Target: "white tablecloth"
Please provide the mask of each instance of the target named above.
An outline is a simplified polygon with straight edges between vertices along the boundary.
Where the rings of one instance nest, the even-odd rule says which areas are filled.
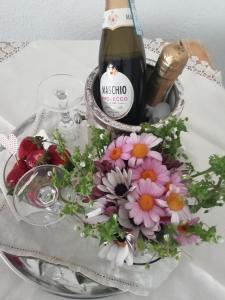
[[[99,41],[46,41],[44,42],[34,42],[12,57],[0,64],[0,132],[7,132],[7,128],[12,129],[7,122],[15,126],[19,125],[21,121],[35,112],[39,105],[36,98],[37,88],[38,84],[45,78],[54,73],[67,73],[72,74],[84,83],[85,79],[92,69],[97,65],[98,49]],[[152,292],[151,296],[151,300],[160,300],[165,298],[169,300],[209,300],[213,299],[220,300],[225,300],[225,268],[224,270],[225,246],[224,245],[210,246],[206,245],[189,250],[194,256],[194,260],[184,259],[175,271],[165,283],[158,289]],[[44,300],[59,299],[63,299],[48,294],[33,286],[23,281],[19,278],[1,262],[0,265],[0,299],[9,300],[33,300],[40,299]],[[207,123],[204,123],[204,114],[207,113],[216,120],[217,109],[210,110],[203,107],[199,108],[197,104],[194,109],[200,109],[203,115],[200,114],[199,119],[194,120],[191,136],[192,141],[196,141],[195,145],[192,149],[188,149],[190,153],[197,153],[199,144],[205,149],[204,155],[199,155],[199,159],[198,163],[200,168],[206,163],[206,157],[216,151],[216,153],[224,153],[224,149],[223,128],[218,128],[218,133],[219,139],[215,142],[213,135],[204,135],[203,130]],[[225,226],[224,217],[225,209],[217,210],[209,217],[210,224],[218,224],[218,228],[221,234],[225,234]],[[30,59],[36,56],[43,64],[24,64],[25,57]],[[113,297],[110,299],[139,299],[142,297],[125,294],[119,296]],[[184,80],[188,80],[191,75],[190,71],[186,71],[183,75]],[[224,102],[225,100],[225,92],[220,89],[218,95],[222,98],[224,92]],[[46,55],[46,46],[52,55]],[[194,105],[189,102],[186,104],[190,112],[190,105]],[[80,92],[82,93],[83,86],[81,83]],[[18,80],[18,73],[22,76]],[[218,111],[218,115],[224,112]],[[187,134],[186,139],[191,138]],[[153,58],[157,54],[152,54]],[[215,88],[214,84],[210,87]],[[61,59],[55,59],[56,56]]]

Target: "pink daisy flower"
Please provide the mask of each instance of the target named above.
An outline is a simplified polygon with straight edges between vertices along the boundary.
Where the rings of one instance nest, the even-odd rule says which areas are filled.
[[[180,193],[185,196],[188,194],[187,188],[183,182],[182,176],[180,172],[178,171],[171,173],[169,181],[165,184],[166,190],[168,191],[172,189],[172,186],[178,188]]]
[[[184,246],[195,244],[199,243],[200,241],[200,237],[196,235],[194,235],[188,232],[188,228],[192,226],[191,225],[198,223],[198,218],[191,220],[185,224],[183,225],[179,225],[177,228],[177,233],[174,237],[174,238],[177,242],[179,245]]]
[[[201,241],[200,240],[199,236],[195,235],[185,235],[181,234],[174,237],[174,238],[179,245],[184,246],[195,244],[197,244]]]
[[[162,162],[158,160],[150,158],[146,158],[141,166],[140,166],[135,169],[133,169],[132,179],[135,181],[141,179],[150,179],[151,181],[163,186],[170,181],[170,174],[166,166],[161,164],[163,163]]]
[[[142,164],[145,158],[147,157],[151,157],[156,159],[162,161],[162,156],[159,152],[150,150],[161,142],[163,140],[158,138],[152,134],[143,133],[140,135],[135,134],[137,133],[131,133],[130,137],[127,138],[127,143],[128,143],[133,146],[132,147],[130,154],[130,158],[128,161],[128,165],[132,168],[134,168]]]
[[[125,164],[124,159],[125,161],[128,160],[130,157],[130,152],[132,149],[132,144],[131,146],[128,142],[127,144],[127,136],[120,136],[110,144],[106,150],[102,160],[110,161],[113,166],[113,167],[117,167],[121,169],[125,167]]]
[[[180,193],[179,192],[179,188],[172,186],[172,189],[167,193],[166,198],[166,207],[167,205],[166,211],[171,217],[171,223],[176,224],[178,224],[182,222],[186,222],[192,219],[193,219],[193,217],[189,209],[185,204],[185,200],[182,194]]]
[[[129,202],[125,204],[125,209],[129,210],[129,214],[130,218],[133,218],[133,222],[137,225],[144,224],[145,227],[148,228],[155,226],[156,223],[159,223],[160,217],[165,215],[164,207],[167,206],[165,201],[160,198],[164,192],[164,187],[160,186],[155,183],[150,181],[150,179],[146,180],[142,179],[136,184],[136,188],[133,192],[129,193],[127,197]]]
[[[158,138],[151,134],[147,134],[143,133],[140,135],[135,134],[137,133],[131,133],[130,137],[127,138],[127,143],[132,146],[130,153],[130,157],[128,161],[128,165],[132,168],[136,167],[142,164],[145,158],[150,157],[154,158],[160,161],[162,161],[162,157],[160,153],[156,151],[152,151],[152,148],[158,145],[162,140],[163,139]]]
[[[119,208],[118,216],[118,220],[121,226],[128,230],[132,231],[131,232],[136,238],[137,239],[140,232],[140,230],[142,234],[149,239],[153,240],[156,239],[155,232],[156,232],[160,231],[160,227],[158,223],[155,223],[152,227],[148,228],[147,229],[144,225],[138,226],[135,225],[130,218],[129,213],[129,212],[122,204]]]

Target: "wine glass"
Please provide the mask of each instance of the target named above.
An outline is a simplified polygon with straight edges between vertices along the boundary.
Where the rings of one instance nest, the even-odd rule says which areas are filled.
[[[83,120],[85,120],[85,105],[84,100],[82,95],[83,93],[84,85],[80,79],[74,76],[67,74],[55,74],[50,76],[39,84],[38,91],[37,95],[38,101],[42,107],[46,110],[51,113],[48,118],[48,122],[51,123],[50,126],[47,126],[50,131],[53,130],[58,129],[66,141],[67,145],[77,144],[79,137],[80,131],[78,127]]]
[[[63,219],[60,213],[64,205],[64,203],[61,195],[62,191],[54,184],[53,178],[57,178],[58,181],[63,178],[65,170],[57,166],[53,165],[41,165],[30,170],[21,177],[16,186],[14,190],[13,197],[13,203],[16,211],[19,216],[26,222],[32,225],[41,226],[45,226],[53,224]]]

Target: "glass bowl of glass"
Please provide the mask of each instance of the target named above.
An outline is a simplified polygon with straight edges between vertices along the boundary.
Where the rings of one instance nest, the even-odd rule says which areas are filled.
[[[9,195],[12,195],[13,206],[18,217],[29,224],[39,226],[46,226],[54,224],[62,219],[61,211],[64,205],[62,197],[62,190],[56,187],[55,180],[59,181],[64,177],[66,170],[59,166],[47,164],[37,166],[31,169],[24,169],[20,174],[16,174],[15,182],[9,184],[8,176],[17,163],[15,156],[10,156],[5,165],[3,174],[5,186],[6,186]]]

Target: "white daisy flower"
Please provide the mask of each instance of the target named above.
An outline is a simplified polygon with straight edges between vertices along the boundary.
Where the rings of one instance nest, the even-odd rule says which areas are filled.
[[[106,177],[102,177],[102,183],[97,186],[99,190],[103,191],[103,192],[107,193],[107,197],[111,199],[120,199],[125,198],[127,194],[135,189],[135,187],[131,187],[132,171],[130,168],[127,173],[125,169],[121,171],[117,166],[116,169],[111,171],[112,172],[107,173]]]
[[[130,246],[127,241],[115,241],[109,244],[104,244],[101,248],[98,255],[101,258],[110,261],[113,266],[117,266],[121,267],[125,262],[128,266],[133,266],[133,252]]]

